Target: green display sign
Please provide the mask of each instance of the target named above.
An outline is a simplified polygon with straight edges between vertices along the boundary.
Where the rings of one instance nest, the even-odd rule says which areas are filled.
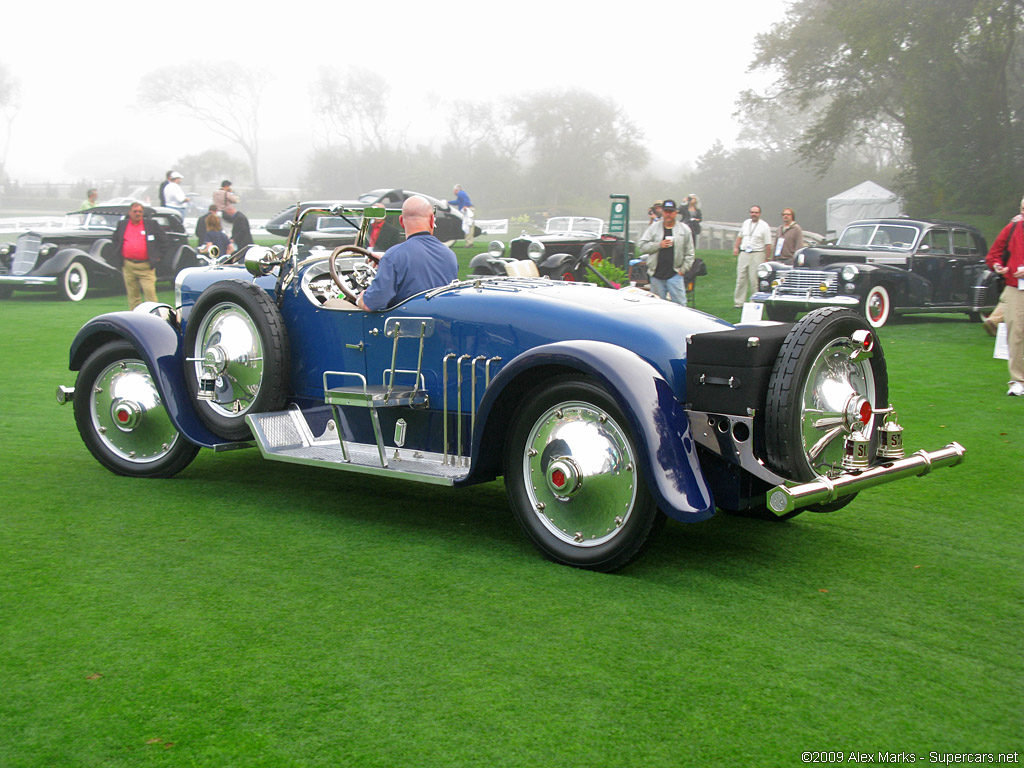
[[[626,195],[616,195],[611,195],[612,201],[608,232],[610,233],[625,234],[628,228],[629,212],[629,197]]]

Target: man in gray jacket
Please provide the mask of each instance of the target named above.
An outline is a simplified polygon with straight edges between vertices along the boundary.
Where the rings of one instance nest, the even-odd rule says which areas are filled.
[[[648,266],[652,291],[662,299],[668,299],[683,306],[687,306],[686,289],[684,275],[694,263],[695,255],[692,233],[686,224],[678,220],[678,210],[674,200],[669,199],[662,202],[662,218],[653,222],[641,236],[637,249]]]

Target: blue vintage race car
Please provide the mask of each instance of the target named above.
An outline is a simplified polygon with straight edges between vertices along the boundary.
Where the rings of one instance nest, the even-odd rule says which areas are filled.
[[[862,317],[838,307],[817,310],[795,324],[765,323],[740,327],[650,296],[531,277],[480,277],[427,291],[380,313],[359,312],[349,299],[374,276],[368,251],[355,244],[300,259],[296,243],[306,216],[350,217],[366,244],[374,227],[392,226],[391,211],[334,207],[297,212],[287,246],[248,248],[244,266],[229,264],[186,270],[176,279],[176,307],[151,304],[94,318],[79,331],[70,350],[70,368],[78,372],[77,385],[58,389],[58,401],[72,401],[81,438],[99,462],[117,474],[166,478],[186,468],[201,447],[217,450],[257,445],[267,459],[461,487],[504,476],[511,507],[525,531],[547,557],[562,563],[610,572],[640,554],[666,518],[701,522],[717,510],[783,519],[807,508],[825,512],[845,505],[863,488],[961,462],[964,449],[956,443],[904,457],[901,427],[889,402],[883,349]]]

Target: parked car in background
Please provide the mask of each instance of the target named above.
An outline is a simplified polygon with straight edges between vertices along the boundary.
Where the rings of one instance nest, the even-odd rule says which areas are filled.
[[[804,509],[833,511],[874,485],[960,463],[964,449],[957,444],[904,456],[902,428],[889,401],[887,371],[880,342],[863,318],[845,309],[821,308],[794,324],[761,323],[741,327],[651,296],[545,279],[478,276],[421,292],[379,312],[361,312],[352,301],[374,278],[369,244],[374,226],[391,215],[383,208],[304,209],[285,246],[248,248],[245,266],[224,265],[186,270],[175,284],[175,307],[154,304],[94,318],[79,331],[70,350],[70,368],[79,373],[74,387],[60,387],[57,400],[74,404],[74,417],[85,445],[100,463],[115,473],[136,477],[170,477],[187,467],[201,447],[222,450],[256,444],[267,460],[333,469],[362,475],[366,494],[374,492],[377,477],[461,488],[503,476],[514,515],[541,553],[557,562],[605,572],[620,568],[641,553],[668,517],[687,522],[706,520],[716,509],[783,520]],[[356,244],[323,256],[301,257],[298,245],[305,217],[334,216],[360,221]]]
[[[62,227],[22,233],[16,241],[0,244],[0,298],[7,298],[16,290],[55,290],[62,299],[79,301],[85,298],[91,288],[122,285],[121,264],[114,262],[111,237],[120,219],[127,215],[130,204],[101,205],[84,211],[67,213]],[[171,209],[146,207],[146,214],[163,227],[168,239],[167,252],[156,267],[158,280],[172,280],[179,270],[198,265],[196,251],[188,243],[188,236],[177,213]]]
[[[418,195],[425,198],[434,206],[436,222],[434,235],[439,239],[449,245],[454,242],[465,237],[463,226],[463,216],[459,211],[450,207],[447,201],[421,193],[403,189],[378,189],[358,195],[357,202],[363,205],[375,205],[400,208],[406,199],[414,195]],[[474,236],[478,236],[482,233],[480,227],[474,227]]]
[[[540,275],[563,281],[586,281],[588,265],[608,259],[616,266],[624,270],[628,255],[632,255],[634,243],[626,244],[622,237],[604,233],[604,223],[600,218],[561,216],[549,218],[543,235],[529,235],[525,232],[510,242],[507,258],[503,249],[490,248],[488,252],[475,256],[469,265],[473,274],[505,275],[506,260],[532,260],[536,265]]]
[[[835,245],[818,245],[801,249],[795,256],[793,267],[769,260],[758,268],[759,290],[751,300],[763,303],[770,320],[792,321],[798,313],[823,306],[845,306],[861,311],[872,327],[881,327],[895,314],[965,312],[974,320],[995,307],[1000,292],[1000,279],[985,267],[986,241],[978,230],[964,223],[897,218],[860,220],[847,225]]]

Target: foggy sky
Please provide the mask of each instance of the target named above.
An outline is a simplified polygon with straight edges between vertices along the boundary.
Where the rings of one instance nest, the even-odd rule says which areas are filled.
[[[719,138],[728,146],[736,144],[735,100],[743,88],[763,88],[772,78],[745,72],[753,56],[754,36],[782,20],[788,0],[727,0],[723,2],[658,5],[623,4],[600,12],[593,3],[526,0],[518,3],[416,3],[392,0],[386,3],[216,4],[192,2],[103,6],[60,0],[46,5],[25,3],[4,9],[5,39],[0,59],[20,82],[20,106],[12,127],[7,172],[20,182],[116,178],[125,174],[160,175],[181,156],[221,148],[242,160],[240,151],[196,122],[136,105],[140,76],[163,65],[202,66],[203,61],[223,60],[258,64],[276,74],[263,100],[261,176],[265,186],[294,186],[302,174],[315,135],[307,88],[321,65],[370,67],[390,82],[392,123],[414,144],[442,142],[447,132],[447,109],[454,99],[493,100],[539,90],[578,87],[615,100],[644,133],[654,167],[669,173],[690,164]]]

